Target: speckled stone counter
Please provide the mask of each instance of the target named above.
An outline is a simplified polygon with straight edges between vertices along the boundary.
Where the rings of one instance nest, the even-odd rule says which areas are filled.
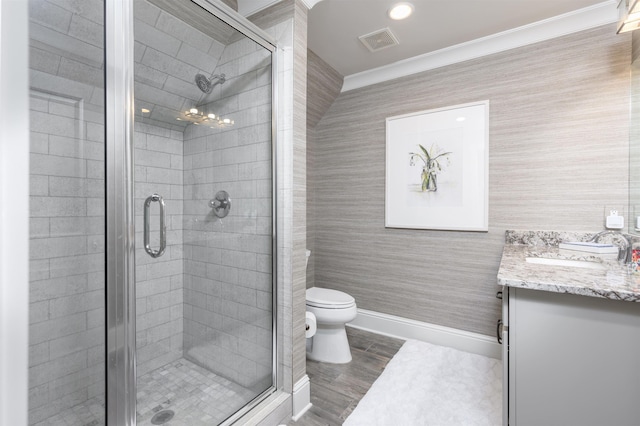
[[[558,243],[565,241],[588,241],[593,234],[528,231],[507,231],[503,253],[498,273],[498,284],[505,286],[605,298],[615,300],[640,302],[640,273],[631,273],[628,267],[615,260],[605,260],[587,253],[558,249]],[[527,262],[526,257],[535,257],[553,259],[581,260],[602,263],[603,269],[596,269],[531,263]]]

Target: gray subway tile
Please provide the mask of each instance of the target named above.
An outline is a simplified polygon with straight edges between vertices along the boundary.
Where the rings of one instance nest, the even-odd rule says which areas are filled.
[[[42,259],[40,260],[31,260],[29,263],[29,277],[30,281],[42,280],[50,278],[50,272],[49,259]]]
[[[100,67],[88,65],[62,56],[58,70],[58,76],[77,82],[97,87],[104,87],[104,70]]]
[[[105,322],[105,308],[103,303],[103,306],[99,308],[93,309],[87,312],[87,329],[91,329],[98,328],[102,329],[104,332]],[[100,291],[104,294],[104,288]]]
[[[104,231],[104,217],[52,217],[50,220],[51,236],[65,236],[78,235],[97,234]]]
[[[105,303],[104,296],[104,290],[102,289],[57,298],[50,300],[50,318],[52,319],[71,315],[82,312],[88,312],[97,309],[103,308]]]
[[[169,75],[164,82],[163,89],[168,92],[190,99],[195,100],[199,99],[202,94],[194,82],[195,81],[187,81],[183,78],[178,78],[174,76]]]
[[[175,77],[185,79],[183,80],[188,81],[198,73],[198,68],[178,60],[171,56],[150,47],[147,47],[142,58],[141,63]]]
[[[58,378],[63,377],[86,368],[87,361],[86,358],[86,353],[81,352],[77,352],[61,358],[32,367],[29,370],[29,386],[32,387],[40,385],[48,382],[52,382]],[[63,394],[59,393],[54,396],[59,397]]]
[[[35,153],[44,154],[48,154],[49,146],[48,142],[49,140],[49,135],[45,133],[33,132],[33,130],[30,134],[30,152]]]
[[[159,168],[167,168],[167,169],[171,167],[171,154],[169,154],[157,151],[151,151],[139,149],[135,149],[135,161],[137,165],[148,166]]]
[[[183,174],[181,170],[168,169],[164,169],[152,167],[147,167],[147,181],[153,183],[176,184],[182,183]]]
[[[61,56],[43,49],[34,46],[30,46],[29,53],[29,65],[30,69],[37,70],[49,74],[57,75],[57,72]]]
[[[168,109],[177,111],[181,110],[186,98],[182,96],[170,93],[156,87],[139,82],[136,82],[136,98],[141,101],[148,102],[156,105],[159,107],[164,107]]]
[[[104,253],[91,254],[65,257],[54,258],[50,259],[50,275],[52,278],[83,274],[91,272],[100,272],[105,270],[105,264]]]
[[[50,238],[32,239],[30,242],[30,259],[39,259],[54,258],[84,254],[87,252],[86,243],[86,238],[74,236],[72,237],[64,237]]]
[[[160,14],[160,9],[146,0],[134,0],[134,16],[136,20],[140,20],[150,25],[155,25],[158,18]]]
[[[69,27],[68,35],[69,35],[77,39],[91,44],[99,48],[103,49],[105,43],[103,25],[100,24],[85,18],[75,13],[72,17]]]
[[[165,152],[165,153],[182,155],[182,141],[156,135],[148,134],[147,137],[147,150]]]
[[[163,72],[147,66],[140,63],[136,63],[134,67],[134,75],[135,81],[141,83],[158,88],[163,88],[167,79],[168,75]],[[135,105],[138,109],[143,105]]]
[[[182,40],[203,52],[208,52],[214,39],[197,30],[170,14],[163,11],[160,15],[156,23],[156,28],[181,40]]]
[[[86,198],[87,206],[87,215],[94,217],[104,217],[105,213],[105,198]],[[95,194],[90,194],[93,195]]]
[[[94,142],[73,138],[63,136],[51,135],[49,139],[49,154],[55,156],[70,157],[80,159],[84,159],[103,160],[105,155],[105,150],[103,142]]]
[[[35,175],[31,174],[29,180],[30,178],[30,192],[29,192],[31,196],[45,196],[49,194],[49,177],[44,175]]]
[[[36,344],[86,330],[86,314],[83,312],[53,319],[30,325],[30,332],[29,339],[32,344]]]
[[[69,137],[80,137],[81,133],[80,122],[72,118],[60,116],[38,111],[32,111],[30,114],[30,129],[32,131]]]
[[[49,391],[48,382],[39,386],[36,386],[29,389],[28,400],[29,407],[30,411],[43,406],[47,405],[49,401]]]
[[[43,26],[34,22],[30,22],[29,33],[31,39],[50,46],[52,50],[61,52],[64,56],[71,57],[84,63],[98,66],[103,63],[104,59],[103,49],[68,35]]]
[[[72,15],[70,12],[48,1],[29,1],[29,20],[33,23],[37,23],[61,33],[66,33],[68,30]]]
[[[142,282],[138,281],[136,283],[136,297],[140,298],[149,296],[160,293],[167,292],[171,289],[171,279],[166,276],[160,278],[150,279]]]
[[[104,21],[103,0],[47,0],[56,4],[65,9],[79,15],[96,23],[100,24]]]
[[[104,143],[105,137],[105,129],[104,125],[99,123],[87,122],[86,125],[86,138],[90,141],[99,142]]]
[[[140,20],[135,20],[134,25],[135,39],[143,44],[166,54],[175,57],[179,50],[182,42],[177,38],[150,25]]]
[[[87,290],[88,286],[88,280],[86,275],[78,275],[69,277],[55,278],[44,280],[34,281],[30,283],[30,294],[29,298],[31,303],[39,302],[83,292]]]
[[[39,154],[31,154],[30,160],[32,174],[43,175],[77,177],[86,177],[86,163],[83,161],[78,159]]]
[[[186,43],[183,43],[178,51],[177,58],[198,68],[209,75],[216,67],[218,60],[216,57],[209,56],[206,51],[200,50]]]
[[[84,331],[49,341],[50,355],[51,360],[74,353],[75,352],[98,346],[104,348],[104,330],[97,328]]]
[[[48,320],[49,318],[49,299],[36,302],[30,301],[29,308],[29,323],[32,324]]]

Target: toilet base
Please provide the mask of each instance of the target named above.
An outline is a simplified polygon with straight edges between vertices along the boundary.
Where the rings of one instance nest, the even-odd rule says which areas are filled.
[[[319,325],[315,335],[307,340],[307,358],[311,360],[328,363],[341,364],[349,363],[352,359],[348,340],[344,324],[336,325]]]

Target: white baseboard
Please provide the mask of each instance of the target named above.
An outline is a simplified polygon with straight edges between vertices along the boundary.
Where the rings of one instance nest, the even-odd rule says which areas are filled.
[[[310,399],[310,382],[309,378],[306,374],[294,384],[292,396],[292,412],[293,414],[292,419],[296,421],[307,411],[311,408],[312,405]]]
[[[484,335],[395,316],[362,309],[358,309],[358,314],[355,320],[346,325],[356,328],[384,335],[405,339],[413,339],[456,349],[497,359],[502,359],[502,350],[501,345],[497,343],[496,338]]]

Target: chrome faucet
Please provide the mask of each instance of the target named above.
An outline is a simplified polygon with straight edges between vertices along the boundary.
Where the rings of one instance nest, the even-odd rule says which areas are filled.
[[[600,238],[606,235],[610,235],[614,237],[617,237],[616,240],[620,241],[619,248],[618,261],[628,264],[631,263],[632,253],[632,244],[628,236],[618,231],[610,230],[606,230],[598,233],[593,236],[590,240],[590,242],[598,242]]]

